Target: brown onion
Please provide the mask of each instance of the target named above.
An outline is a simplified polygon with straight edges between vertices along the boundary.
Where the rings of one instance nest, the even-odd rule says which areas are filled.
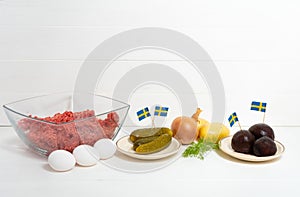
[[[197,122],[194,118],[183,116],[181,117],[177,117],[177,118],[173,120],[171,127],[174,137],[175,138],[183,144],[189,144],[193,142],[197,137],[198,135]]]

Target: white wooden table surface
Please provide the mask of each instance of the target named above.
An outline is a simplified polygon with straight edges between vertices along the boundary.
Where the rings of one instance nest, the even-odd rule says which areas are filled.
[[[4,197],[39,196],[51,197],[54,196],[72,196],[76,197],[85,196],[227,196],[238,197],[243,196],[247,197],[258,196],[299,196],[300,173],[299,168],[300,163],[299,148],[299,137],[300,139],[299,127],[275,127],[276,139],[284,144],[286,149],[281,158],[271,162],[255,163],[241,161],[230,157],[220,151],[212,152],[206,156],[204,160],[192,158],[184,158],[180,157],[169,165],[160,169],[145,173],[129,173],[113,169],[100,162],[95,166],[91,167],[76,167],[71,171],[60,173],[52,171],[49,167],[46,159],[28,151],[27,147],[22,143],[15,133],[12,128],[0,128],[0,153],[1,157],[0,168],[0,194]]]

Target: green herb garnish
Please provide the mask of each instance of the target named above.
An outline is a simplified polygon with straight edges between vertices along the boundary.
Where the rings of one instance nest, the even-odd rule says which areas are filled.
[[[196,157],[202,160],[203,160],[206,152],[213,150],[218,149],[218,144],[211,142],[205,141],[202,139],[197,142],[194,142],[186,148],[182,155],[184,157]]]

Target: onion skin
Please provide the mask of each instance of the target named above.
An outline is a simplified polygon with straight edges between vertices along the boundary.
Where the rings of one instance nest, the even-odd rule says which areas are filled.
[[[193,142],[197,139],[198,135],[197,122],[194,118],[183,116],[182,117],[178,117],[173,120],[171,127],[174,137],[175,138],[183,144],[189,144]]]

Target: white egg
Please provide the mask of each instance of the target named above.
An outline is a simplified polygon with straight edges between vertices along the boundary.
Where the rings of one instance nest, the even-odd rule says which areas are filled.
[[[69,152],[64,150],[55,150],[49,155],[48,159],[48,163],[53,170],[62,172],[63,171],[67,171],[73,169],[76,163],[74,156]]]
[[[108,139],[101,139],[97,141],[94,145],[95,149],[99,152],[100,158],[101,159],[107,159],[111,157],[115,154],[116,150],[116,146],[114,142],[112,140]]]
[[[79,145],[73,150],[73,154],[76,160],[77,164],[81,165],[82,166],[92,166],[96,164],[99,160],[100,159],[99,154],[95,148],[89,145]]]

